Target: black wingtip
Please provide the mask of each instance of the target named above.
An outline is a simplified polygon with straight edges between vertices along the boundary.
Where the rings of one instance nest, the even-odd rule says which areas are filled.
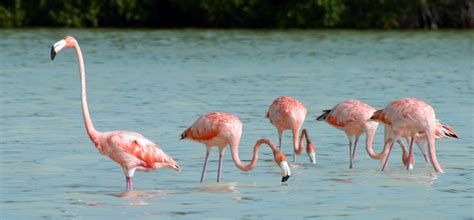
[[[326,119],[326,118],[329,114],[331,111],[332,110],[323,110],[323,114],[316,118],[317,121],[321,121]]]
[[[289,175],[285,175],[287,176],[282,177],[282,181],[280,182],[284,182],[289,181],[287,180],[291,177]]]
[[[51,48],[51,60],[55,60],[54,59],[56,55],[56,53],[53,45]]]

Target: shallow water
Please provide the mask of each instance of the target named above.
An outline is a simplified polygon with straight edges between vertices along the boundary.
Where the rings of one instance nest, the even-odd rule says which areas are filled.
[[[1,183],[0,213],[1,219],[64,218],[125,218],[136,217],[141,219],[264,218],[278,219],[323,217],[328,218],[419,219],[470,219],[474,218],[473,181],[474,106],[473,101],[473,31],[396,32],[322,31],[156,30],[72,29],[23,29],[19,30],[0,30],[0,166]],[[437,142],[438,159],[446,174],[435,174],[430,164],[426,164],[417,149],[415,169],[409,172],[402,168],[399,148],[394,148],[387,171],[381,172],[379,163],[369,158],[362,143],[358,148],[354,169],[349,170],[347,138],[342,132],[314,119],[321,111],[349,98],[358,99],[381,109],[391,100],[402,97],[417,97],[431,104],[442,122],[453,125],[462,137],[458,140],[443,139]],[[241,158],[249,160],[256,140],[264,136],[277,143],[277,131],[264,117],[270,103],[280,95],[294,96],[305,104],[309,112],[305,125],[317,148],[317,165],[310,165],[305,155],[298,156],[296,163],[291,163],[293,175],[287,184],[281,184],[279,170],[273,162],[271,152],[263,147],[257,168],[249,173],[242,172],[234,166],[228,149],[224,158],[222,182],[215,184],[218,154],[216,149],[211,155],[205,183],[198,183],[206,149],[199,143],[177,140],[181,132],[199,116],[210,111],[224,111],[234,113],[244,124],[240,150]],[[50,59],[50,46],[67,34],[76,36],[85,55],[90,110],[96,127],[99,131],[120,130],[137,131],[157,143],[182,166],[182,171],[164,170],[151,173],[135,173],[134,192],[124,193],[125,181],[120,167],[99,153],[88,138],[83,125],[80,101],[80,88],[76,58],[73,49],[59,53],[53,63]],[[283,140],[283,149],[291,159],[290,132],[285,132]],[[382,130],[379,126],[375,144],[380,150]]]

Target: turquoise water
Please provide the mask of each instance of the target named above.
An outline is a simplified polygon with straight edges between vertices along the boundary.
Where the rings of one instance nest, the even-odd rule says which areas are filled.
[[[1,182],[0,215],[2,219],[129,218],[148,219],[209,219],[222,218],[277,219],[322,217],[327,218],[415,219],[470,219],[474,218],[473,181],[474,125],[473,84],[474,31],[406,31],[402,32],[310,31],[123,30],[37,29],[7,30],[0,30],[0,168]],[[361,100],[377,108],[383,108],[390,100],[403,97],[417,97],[431,104],[441,122],[453,125],[462,137],[458,140],[445,139],[437,142],[438,159],[446,174],[436,174],[417,151],[415,169],[407,172],[401,165],[400,148],[394,148],[387,170],[382,173],[378,162],[369,158],[363,145],[359,145],[353,170],[349,170],[347,138],[342,132],[314,119],[321,111],[349,98]],[[305,155],[299,156],[296,163],[291,163],[293,175],[287,184],[281,184],[279,170],[272,161],[272,153],[264,147],[256,169],[248,173],[242,172],[233,165],[229,149],[224,157],[222,183],[215,183],[218,157],[217,149],[212,152],[205,183],[198,183],[206,150],[202,144],[189,141],[177,141],[180,135],[197,117],[210,111],[225,111],[235,114],[244,124],[240,150],[241,158],[249,160],[256,140],[264,136],[277,143],[277,131],[264,117],[270,103],[280,95],[294,96],[308,107],[308,117],[304,124],[317,148],[317,165],[310,165]],[[119,166],[98,152],[88,138],[82,120],[79,77],[74,50],[64,50],[51,63],[50,46],[66,35],[74,35],[81,45],[85,57],[90,111],[96,128],[101,131],[120,130],[137,131],[157,143],[180,163],[182,171],[165,170],[149,173],[135,173],[134,193],[124,194],[125,180]],[[290,132],[285,132],[283,140],[283,149],[291,159]],[[382,130],[380,126],[375,141],[377,152],[381,148]]]

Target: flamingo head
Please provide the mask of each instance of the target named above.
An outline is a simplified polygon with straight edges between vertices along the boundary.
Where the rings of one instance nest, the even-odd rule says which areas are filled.
[[[280,151],[275,151],[274,154],[276,163],[280,166],[281,170],[282,180],[281,182],[285,182],[290,178],[291,174],[291,172],[288,163],[284,154]]]
[[[316,164],[316,149],[312,143],[308,143],[307,146],[306,151],[309,157],[310,161],[312,164]]]
[[[403,154],[402,158],[402,162],[404,166],[407,166],[408,163],[408,169],[411,170],[413,169],[414,165],[414,161],[412,160],[410,160],[409,155],[408,153],[404,154]]]
[[[57,42],[52,46],[51,51],[51,58],[53,61],[55,57],[57,53],[58,53],[64,48],[70,48],[75,46],[77,42],[76,41],[72,36],[67,36],[63,39]]]

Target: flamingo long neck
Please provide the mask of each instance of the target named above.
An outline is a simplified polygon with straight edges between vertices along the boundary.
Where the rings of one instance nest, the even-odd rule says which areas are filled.
[[[244,165],[240,159],[238,148],[239,148],[238,144],[240,144],[237,142],[233,142],[235,143],[230,145],[231,149],[232,156],[234,163],[240,170],[245,171],[249,171],[255,168],[258,160],[258,151],[261,144],[267,144],[272,150],[274,154],[277,150],[272,142],[267,139],[261,138],[263,139],[258,140],[255,145],[254,147],[253,156],[251,161],[248,165]]]
[[[79,66],[82,93],[81,98],[82,96],[83,117],[84,119],[86,130],[91,140],[95,143],[95,139],[96,140],[99,133],[98,132],[94,127],[91,119],[88,107],[86,88],[86,86],[85,67],[81,49],[78,43],[76,42],[74,47],[75,47],[76,52],[78,60]]]
[[[299,141],[299,148],[297,152],[301,153],[301,152],[303,148],[304,139],[306,139],[307,146],[312,145],[312,143],[307,133],[307,130],[305,129],[303,129],[301,133],[301,135]]]
[[[384,146],[384,150],[380,153],[376,153],[373,149],[373,143],[376,130],[378,124],[369,126],[368,127],[366,130],[366,150],[368,154],[371,158],[379,160],[383,158],[384,157],[385,149],[385,148],[389,147],[385,144]]]
[[[299,131],[299,127],[298,129],[295,129],[291,132],[293,132],[293,140],[294,150],[297,155],[300,155],[302,151],[303,147],[302,149],[303,142],[302,144],[303,133],[301,137],[300,136],[300,141],[298,142]]]

